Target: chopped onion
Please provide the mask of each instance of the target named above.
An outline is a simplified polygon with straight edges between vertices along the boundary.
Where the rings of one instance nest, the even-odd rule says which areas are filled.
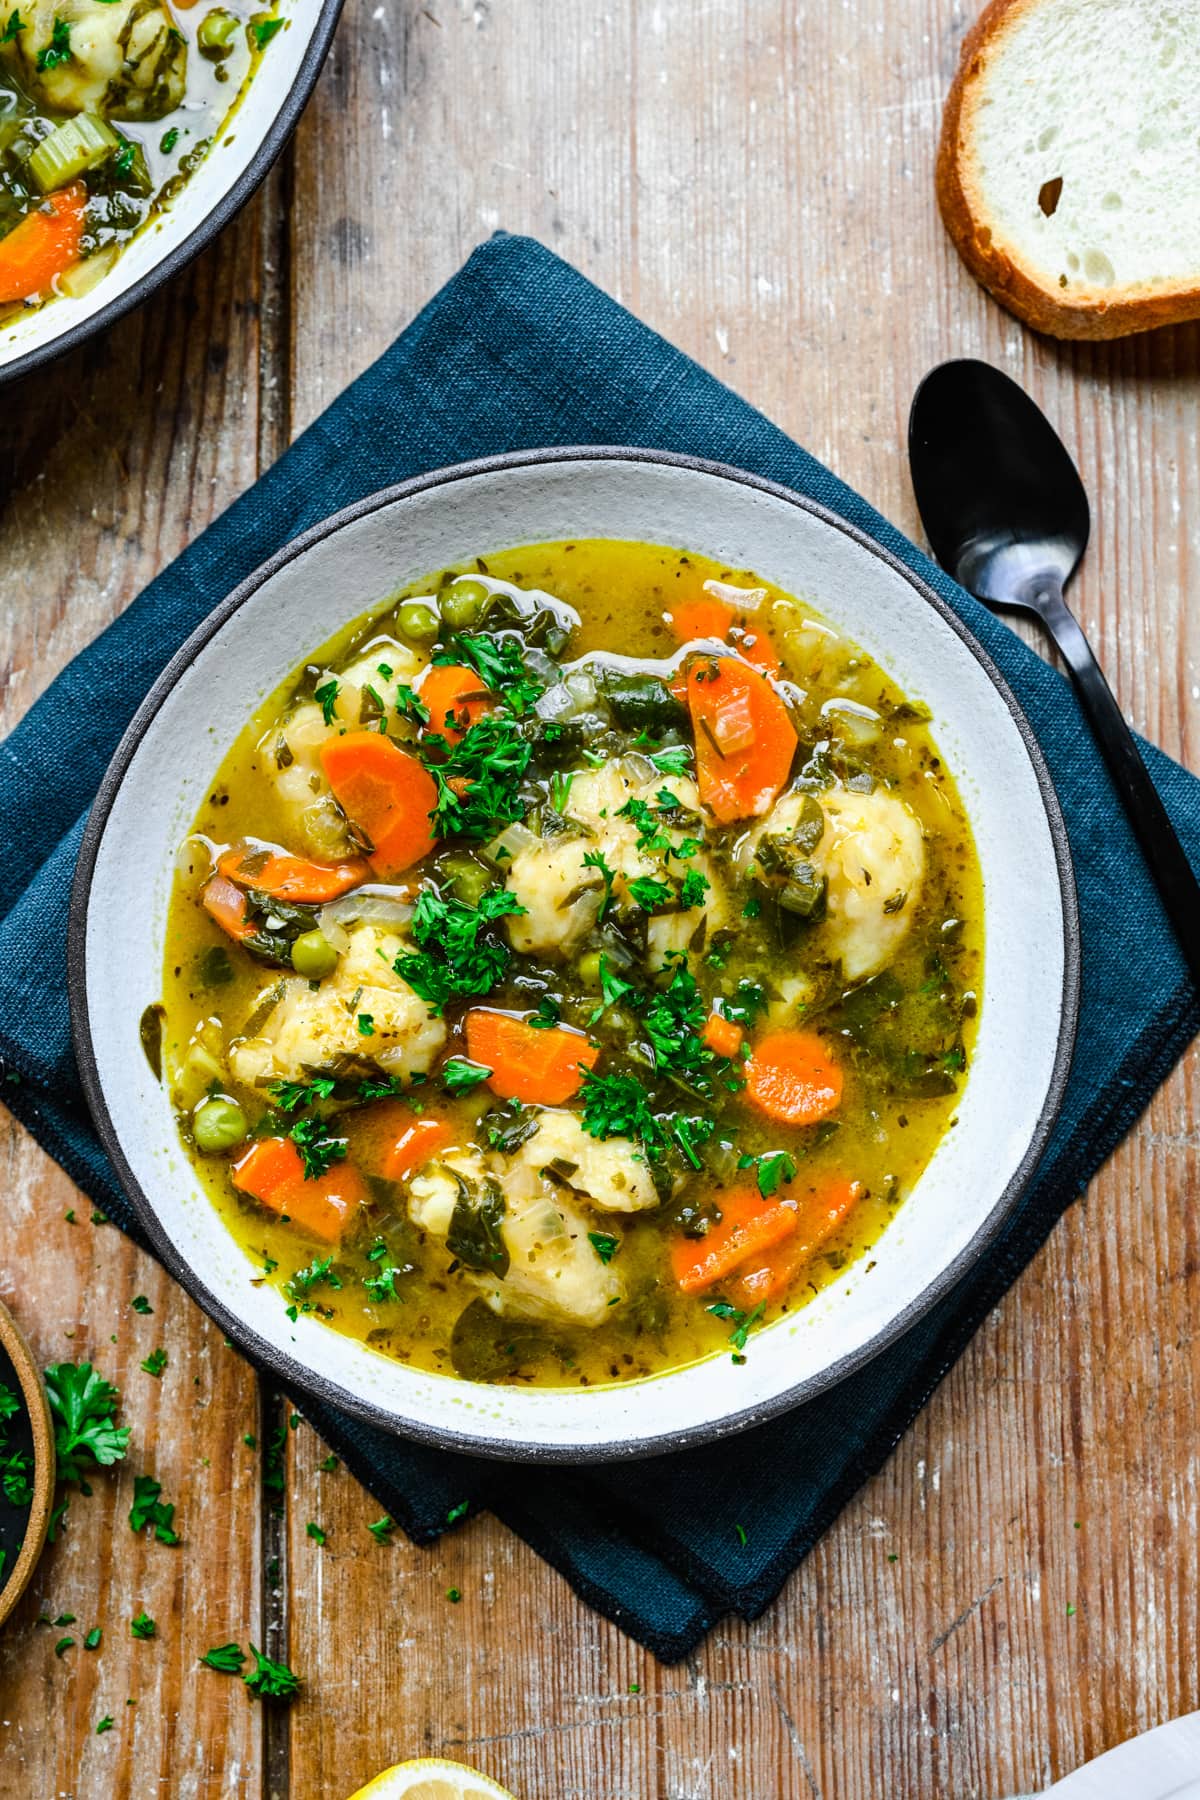
[[[595,705],[598,690],[594,677],[585,669],[572,669],[562,680],[547,688],[537,701],[534,709],[539,718],[549,721],[563,722],[587,711]]]
[[[367,884],[325,905],[317,911],[318,927],[339,954],[350,948],[346,925],[361,921],[393,927],[408,925],[413,915],[414,907],[406,888]]]
[[[510,863],[524,851],[540,841],[536,833],[518,821],[507,826],[505,830],[483,847],[481,854],[488,861],[499,866]]]
[[[740,612],[756,611],[768,597],[768,590],[762,587],[744,588],[709,578],[702,585],[704,591],[715,599],[731,605]]]

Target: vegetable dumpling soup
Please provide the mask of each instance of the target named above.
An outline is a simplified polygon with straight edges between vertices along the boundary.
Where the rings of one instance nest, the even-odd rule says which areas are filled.
[[[952,1122],[971,1053],[982,957],[982,893],[970,829],[922,707],[811,609],[753,576],[662,547],[602,541],[527,547],[441,573],[340,632],[254,718],[221,767],[181,854],[168,931],[164,1005],[148,1014],[189,1156],[260,1281],[281,1287],[289,1305],[414,1366],[476,1380],[558,1386],[621,1382],[718,1352],[752,1357],[755,1330],[801,1305],[876,1243]]]
[[[274,36],[287,24],[274,8],[237,0],[218,6],[192,0],[0,0],[0,326],[54,296],[83,297],[108,273],[122,249],[155,211],[167,205],[204,155]]]

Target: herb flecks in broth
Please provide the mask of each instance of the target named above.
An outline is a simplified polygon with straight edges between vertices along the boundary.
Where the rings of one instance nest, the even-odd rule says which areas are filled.
[[[163,1059],[188,1152],[261,1280],[281,1287],[292,1318],[306,1313],[418,1367],[482,1381],[584,1386],[639,1377],[719,1351],[743,1361],[762,1325],[808,1300],[878,1240],[947,1129],[969,1064],[982,956],[982,902],[971,834],[922,708],[809,608],[749,575],[654,546],[581,543],[528,548],[443,574],[339,634],[251,724],[223,764],[183,855],[170,921]]]

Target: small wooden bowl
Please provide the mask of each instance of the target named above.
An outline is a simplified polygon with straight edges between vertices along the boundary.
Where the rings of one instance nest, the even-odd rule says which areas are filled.
[[[0,1380],[22,1396],[23,1410],[6,1423],[8,1444],[33,1455],[33,1499],[27,1513],[21,1514],[0,1499],[0,1548],[9,1551],[4,1574],[0,1576],[0,1627],[8,1618],[26,1589],[43,1548],[48,1531],[55,1484],[56,1460],[51,1418],[41,1375],[27,1342],[4,1306],[0,1303]],[[12,1557],[19,1543],[21,1547],[14,1564]]]

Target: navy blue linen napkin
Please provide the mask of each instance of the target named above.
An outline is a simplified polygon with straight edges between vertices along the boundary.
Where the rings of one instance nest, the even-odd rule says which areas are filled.
[[[1200,1010],[1144,866],[1067,684],[837,478],[746,404],[535,242],[501,235],[483,246],[387,352],[52,685],[0,749],[0,1050],[11,1109],[117,1224],[137,1235],[130,1209],[92,1131],[71,1052],[64,976],[67,899],[85,815],[126,722],[170,655],[221,598],[283,544],[336,509],[403,478],[482,454],[553,444],[629,444],[697,454],[738,465],[809,495],[853,521],[934,585],[982,641],[1021,699],[1045,752],[1066,814],[1079,880],[1085,974],[1077,1054],[1059,1125],[1033,1183],[984,1259],[959,1287],[903,1338],[829,1395],[730,1442],[648,1462],[581,1471],[515,1469],[403,1443],[301,1395],[300,1408],[388,1511],[420,1542],[435,1538],[459,1503],[495,1512],[565,1575],[582,1597],[665,1660],[682,1657],[723,1614],[758,1615],[860,1484],[878,1468],[981,1322],[1131,1124],[1200,1026]],[[1200,783],[1158,751],[1148,751],[1151,771],[1193,860],[1200,859]]]

